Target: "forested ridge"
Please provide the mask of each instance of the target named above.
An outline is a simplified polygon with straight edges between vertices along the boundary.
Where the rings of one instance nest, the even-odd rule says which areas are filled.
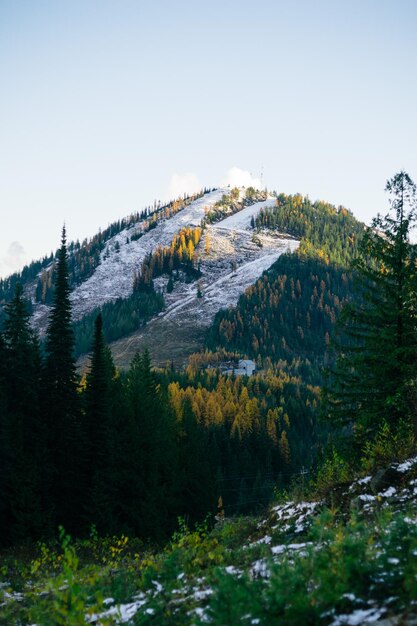
[[[311,202],[308,197],[304,197],[299,194],[287,196],[283,194],[278,194],[275,207],[262,209],[257,217],[253,219],[252,225],[258,229],[267,228],[274,230],[280,230],[301,239],[300,253],[306,256],[313,256],[327,263],[348,266],[358,253],[358,246],[364,232],[364,225],[354,218],[351,212],[342,206],[337,207],[322,201]]]
[[[133,293],[128,297],[110,301],[89,313],[74,324],[75,340],[75,349],[77,357],[89,351],[96,315],[100,312],[103,319],[103,332],[107,341],[111,342],[130,334],[146,324],[150,318],[163,310],[165,305],[164,294],[154,286],[154,278],[163,275],[169,276],[166,288],[167,293],[171,293],[179,282],[192,282],[201,277],[198,246],[206,225],[212,224],[238,212],[248,206],[266,199],[268,194],[250,187],[243,192],[236,188],[231,189],[229,193],[225,193],[205,214],[200,226],[183,228],[175,234],[169,246],[158,246],[144,258],[140,266],[135,269],[132,278]],[[149,219],[130,237],[131,242],[139,239],[143,234],[156,226],[160,220],[167,220],[199,196],[192,196],[184,203],[177,201],[171,203],[157,213],[158,218],[154,215]],[[206,232],[204,254],[210,251],[210,238]],[[198,285],[197,294],[202,295]]]
[[[323,367],[329,365],[331,358],[330,339],[343,306],[352,294],[352,272],[350,265],[357,256],[359,244],[364,233],[364,227],[343,206],[337,209],[328,203],[318,202],[312,203],[307,197],[279,194],[274,208],[261,209],[258,217],[252,219],[252,225],[259,230],[264,228],[288,233],[301,239],[297,253],[281,255],[276,263],[243,294],[235,308],[219,311],[207,339],[207,346],[212,350],[218,347],[239,351],[256,360],[260,366],[278,362],[289,364],[295,359],[304,361],[303,377],[306,382],[321,384]]]

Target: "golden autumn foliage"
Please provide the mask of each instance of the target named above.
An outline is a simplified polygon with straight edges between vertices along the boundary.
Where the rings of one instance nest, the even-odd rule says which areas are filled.
[[[183,266],[192,268],[194,264],[195,254],[195,249],[201,238],[202,230],[200,227],[194,228],[188,227],[182,229],[178,234],[174,235],[170,246],[166,247],[158,246],[154,252],[150,254],[143,260],[141,268],[134,276],[134,290],[142,286],[147,286],[151,285],[153,278],[166,273],[172,273],[173,269],[178,269]]]
[[[264,432],[269,441],[274,445],[286,464],[290,462],[290,446],[287,433],[291,430],[290,420],[283,404],[283,397],[286,388],[291,387],[295,392],[295,397],[301,398],[300,379],[277,368],[268,370],[244,380],[240,377],[223,376],[214,368],[204,370],[204,384],[197,382],[200,375],[197,365],[216,358],[216,354],[207,352],[192,356],[193,365],[188,366],[187,385],[182,385],[178,382],[171,382],[168,386],[169,401],[178,422],[182,422],[185,404],[190,405],[197,422],[203,427],[226,427],[231,437],[241,439],[250,434]],[[306,390],[308,397],[304,405],[310,410],[315,405],[319,389],[311,387]],[[277,398],[281,398],[281,404],[277,406]]]

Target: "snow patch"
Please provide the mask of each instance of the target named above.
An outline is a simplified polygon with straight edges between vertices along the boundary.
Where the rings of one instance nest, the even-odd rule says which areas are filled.
[[[130,621],[138,611],[147,601],[143,594],[142,594],[139,599],[130,603],[122,604],[112,607],[106,611],[99,614],[94,614],[86,617],[86,621],[93,624],[100,623],[100,620],[111,618],[115,618],[117,623],[125,623]]]
[[[302,502],[298,503],[290,502],[283,505],[279,505],[273,508],[272,511],[280,523],[273,526],[273,530],[279,528],[285,531],[289,530],[293,524],[295,533],[300,533],[304,531],[311,518],[315,513],[321,502]],[[262,524],[268,523],[265,520]],[[287,522],[284,524],[281,522]]]
[[[358,496],[361,501],[368,502],[372,502],[376,500],[376,496],[375,496],[368,494],[362,494]]]
[[[414,457],[400,464],[395,468],[397,472],[404,473],[408,471],[414,467],[417,463],[417,457]]]
[[[273,555],[277,555],[282,554],[288,551],[294,551],[300,554],[305,554],[305,548],[313,544],[310,542],[303,543],[297,543],[285,545],[280,545],[271,547],[271,551]]]
[[[236,213],[213,225],[215,228],[223,230],[231,230],[244,233],[249,230],[251,230],[251,220],[259,215],[261,209],[270,208],[276,205],[276,200],[274,197],[263,202],[259,202],[247,207]]]
[[[397,491],[393,486],[388,487],[385,491],[378,494],[379,496],[385,498],[393,496]]]
[[[381,617],[386,613],[386,609],[372,608],[370,609],[357,609],[352,613],[348,615],[340,615],[332,622],[331,626],[360,626],[363,624],[377,621]]]

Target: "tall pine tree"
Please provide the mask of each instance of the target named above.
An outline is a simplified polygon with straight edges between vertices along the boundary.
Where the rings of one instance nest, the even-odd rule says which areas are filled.
[[[3,470],[4,489],[7,496],[8,526],[6,540],[21,541],[27,538],[38,538],[47,527],[47,512],[44,475],[45,465],[45,426],[39,405],[40,373],[40,357],[38,341],[29,324],[29,313],[23,295],[22,286],[18,284],[13,298],[6,307],[6,317],[4,327],[4,366],[3,379],[5,384],[3,399],[5,403],[5,415],[2,421],[2,439],[4,447]]]
[[[7,457],[7,444],[6,435],[8,423],[8,417],[6,401],[6,346],[2,335],[0,332],[0,535],[3,539],[0,541],[0,545],[7,543],[6,535],[10,526],[10,511],[9,500],[7,490],[8,460]]]
[[[175,518],[177,463],[175,439],[176,430],[174,417],[168,406],[167,398],[158,384],[155,373],[152,369],[149,353],[146,349],[143,354],[137,353],[132,362],[127,378],[128,419],[123,432],[124,442],[124,454],[120,460],[119,491],[123,506],[124,524],[134,532],[142,536],[162,537],[173,528],[173,522]]]
[[[115,476],[117,472],[115,453],[117,444],[116,403],[119,396],[115,381],[116,372],[111,353],[105,342],[103,331],[102,317],[99,313],[95,322],[95,330],[93,342],[90,369],[86,381],[84,429],[86,445],[87,473],[87,496],[86,507],[88,519],[96,525],[100,532],[105,533],[117,532],[116,518],[114,512],[116,500],[115,485]]]
[[[329,413],[334,417],[354,424],[356,430],[364,438],[374,433],[384,421],[396,428],[401,420],[415,419],[415,407],[410,405],[410,386],[417,378],[417,342],[416,311],[417,291],[416,246],[410,243],[410,233],[416,221],[416,186],[403,170],[387,182],[386,189],[390,196],[391,211],[384,217],[376,217],[361,244],[361,255],[355,265],[359,289],[356,300],[345,308],[342,318],[340,338],[336,344],[338,355],[337,366],[331,375],[327,395]]]
[[[52,499],[56,515],[56,522],[63,525],[70,530],[75,531],[79,528],[80,502],[84,485],[79,472],[83,465],[80,455],[83,448],[81,438],[79,398],[77,392],[77,379],[74,355],[74,339],[71,321],[71,312],[67,248],[66,243],[66,231],[64,226],[62,233],[62,238],[57,260],[54,296],[46,336],[46,353],[43,390],[44,410],[47,417],[50,461],[50,478]]]

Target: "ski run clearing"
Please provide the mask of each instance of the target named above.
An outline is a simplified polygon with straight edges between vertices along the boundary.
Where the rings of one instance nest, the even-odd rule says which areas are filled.
[[[172,293],[166,293],[168,277],[164,276],[154,279],[155,287],[164,293],[166,308],[145,327],[140,329],[129,337],[118,340],[111,345],[116,364],[123,367],[127,366],[137,350],[146,346],[152,346],[152,354],[156,363],[161,365],[172,360],[178,365],[183,363],[187,355],[201,347],[205,330],[209,327],[219,309],[235,305],[242,294],[250,286],[275,262],[282,253],[295,250],[300,242],[287,236],[274,233],[254,233],[250,226],[251,217],[257,214],[264,206],[274,206],[274,198],[245,208],[238,213],[212,225],[206,227],[204,235],[196,249],[202,275],[198,283],[202,293],[202,298],[197,296],[197,282],[188,283],[184,282],[176,283]],[[207,237],[209,241],[209,251],[205,253]]]
[[[176,282],[172,294],[166,291],[168,276],[155,278],[155,288],[163,292],[166,308],[144,328],[139,329],[129,337],[118,340],[112,346],[116,364],[123,367],[128,365],[135,352],[144,345],[155,346],[154,359],[156,363],[164,363],[173,357],[178,364],[183,362],[188,353],[201,347],[203,334],[219,309],[235,305],[241,294],[261,276],[278,258],[282,253],[295,250],[300,243],[287,235],[268,232],[255,233],[251,226],[251,220],[256,217],[262,208],[275,206],[275,198],[269,196],[267,200],[253,204],[217,223],[207,226],[196,250],[196,260],[203,275],[198,282],[203,297],[197,298],[197,282]],[[142,235],[140,239],[131,242],[131,237],[138,229],[137,223],[125,229],[107,241],[101,255],[101,260],[93,275],[75,288],[71,295],[74,321],[79,320],[105,303],[128,297],[132,294],[134,273],[139,271],[144,258],[160,246],[169,246],[175,234],[185,227],[197,227],[210,209],[225,195],[230,193],[229,189],[223,188],[208,193],[188,205],[172,217],[159,221],[156,227]],[[45,330],[49,309],[46,305],[34,304],[33,324],[40,331]],[[185,353],[177,347],[177,342],[184,346]],[[241,197],[246,193],[241,189]]]

